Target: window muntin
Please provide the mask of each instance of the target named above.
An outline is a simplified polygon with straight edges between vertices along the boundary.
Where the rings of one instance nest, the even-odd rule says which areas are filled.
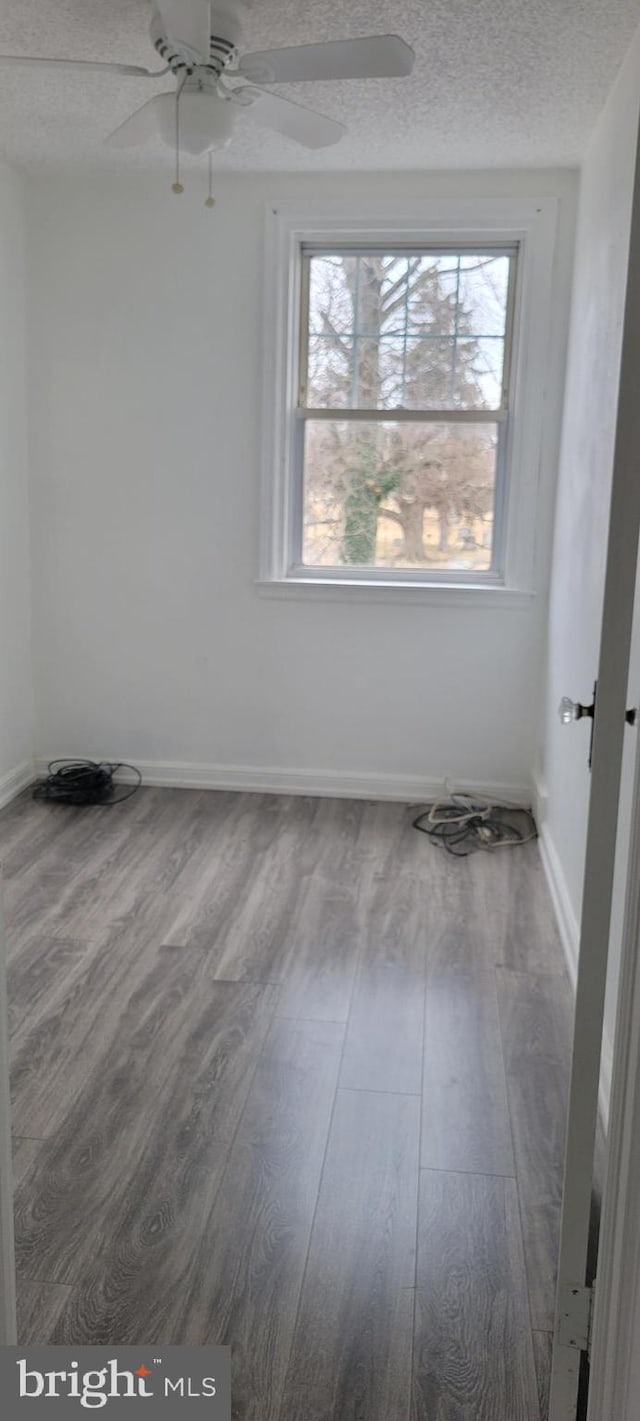
[[[303,247],[301,257],[300,335],[293,538],[291,569],[297,575],[337,572],[346,577],[374,571],[386,578],[411,570],[412,580],[431,580],[439,575],[493,579],[500,574],[515,279],[516,247],[403,248],[354,248]]]

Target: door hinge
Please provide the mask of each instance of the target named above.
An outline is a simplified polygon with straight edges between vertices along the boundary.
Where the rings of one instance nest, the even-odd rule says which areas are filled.
[[[558,1340],[561,1345],[571,1347],[590,1354],[595,1294],[595,1279],[592,1287],[580,1286],[571,1286],[561,1289],[558,1319]]]

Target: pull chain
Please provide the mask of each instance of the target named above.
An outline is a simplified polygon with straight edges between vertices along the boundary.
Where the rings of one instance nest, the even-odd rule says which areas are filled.
[[[185,75],[176,92],[175,146],[176,155],[175,172],[175,180],[172,186],[172,191],[177,195],[184,193],[184,188],[180,180],[180,99],[184,85],[187,76]]]
[[[208,158],[208,195],[205,201],[205,207],[210,208],[215,207],[215,199],[212,193],[212,173],[213,169],[212,158],[212,153],[209,149]]]

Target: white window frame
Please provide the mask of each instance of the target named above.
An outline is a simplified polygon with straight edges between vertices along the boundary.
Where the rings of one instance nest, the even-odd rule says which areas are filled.
[[[424,199],[409,202],[357,204],[311,200],[267,203],[266,224],[264,328],[263,451],[259,589],[268,594],[366,599],[471,601],[495,598],[503,605],[518,604],[534,595],[540,468],[544,437],[545,387],[548,373],[551,296],[558,199]],[[500,570],[489,573],[396,569],[301,568],[292,561],[296,492],[296,438],[303,423],[297,415],[302,248],[315,245],[327,247],[334,245],[437,245],[518,248],[511,353],[511,392],[503,503],[502,558]]]

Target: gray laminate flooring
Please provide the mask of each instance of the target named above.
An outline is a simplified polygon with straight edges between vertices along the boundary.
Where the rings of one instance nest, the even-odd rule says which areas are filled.
[[[454,861],[413,831],[404,805],[212,792],[145,789],[118,808],[74,810],[34,803],[25,793],[0,815],[9,960],[20,1340],[24,1343],[232,1343],[235,1421],[539,1421],[546,1413],[571,1032],[571,998],[536,845]]]

